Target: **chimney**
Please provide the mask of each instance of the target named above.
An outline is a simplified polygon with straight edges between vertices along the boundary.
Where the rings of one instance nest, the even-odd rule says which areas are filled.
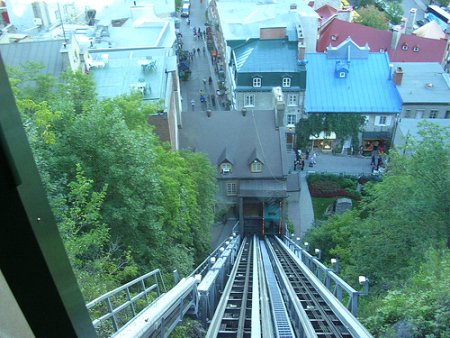
[[[299,42],[298,45],[298,60],[299,62],[303,62],[305,59],[305,52],[306,48],[305,44]]]
[[[395,50],[397,47],[398,43],[400,39],[401,33],[397,28],[394,28],[393,32],[392,33],[391,46],[390,44],[391,49]]]
[[[399,86],[401,85],[403,76],[403,71],[401,67],[397,67],[394,73],[394,78],[393,80],[396,85]]]
[[[409,12],[410,14],[406,24],[406,27],[405,34],[412,34],[413,30],[413,26],[416,20],[416,15],[417,9],[413,8],[411,8]]]

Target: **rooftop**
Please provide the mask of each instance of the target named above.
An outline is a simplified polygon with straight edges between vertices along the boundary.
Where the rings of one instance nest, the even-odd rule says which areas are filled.
[[[401,34],[399,40],[395,49],[391,49],[391,44],[393,36],[393,32],[389,31],[385,31],[365,26],[359,24],[346,22],[335,18],[326,25],[321,30],[319,39],[317,43],[317,52],[324,52],[326,48],[330,45],[334,47],[337,46],[350,36],[354,42],[360,46],[368,45],[372,52],[388,51],[390,60],[394,62],[441,62],[446,50],[447,39],[441,39],[439,40],[426,38],[414,35]]]
[[[299,66],[297,64],[297,42],[291,43],[286,40],[277,39],[279,40],[257,40],[251,41],[240,47],[238,47],[234,50],[236,57],[236,68],[238,72],[247,72],[251,73],[266,72],[294,72],[299,70]]]
[[[316,35],[317,37],[317,21],[318,17],[317,13],[303,2],[299,1],[295,2],[297,6],[296,10],[290,10],[291,2],[272,2],[262,3],[254,1],[222,1],[216,2],[221,24],[223,35],[226,41],[233,40],[242,40],[256,38],[260,38],[260,28],[277,27],[286,27],[288,36],[291,31],[295,31],[298,25],[301,24],[306,43],[307,50],[314,50]]]
[[[437,63],[430,63],[426,62],[422,63],[410,62],[405,63],[395,63],[395,67],[401,67],[403,71],[403,76],[401,84],[397,88],[403,102],[404,103],[439,103],[450,104],[450,81],[449,74],[445,72],[441,65]]]
[[[0,44],[0,53],[6,65],[12,67],[16,67],[29,61],[41,63],[45,66],[41,72],[52,75],[56,77],[59,76],[62,71],[65,71],[63,63],[63,59],[60,51],[62,47],[64,40],[48,40],[46,41],[39,41],[16,43]]]
[[[144,95],[145,100],[165,99],[166,95],[166,87],[167,75],[165,72],[172,64],[171,58],[175,58],[175,56],[167,56],[168,50],[161,48],[149,48],[145,49],[109,50],[90,50],[93,60],[101,60],[102,54],[108,54],[108,64],[102,68],[91,68],[90,73],[93,77],[99,98],[111,98],[119,95],[128,94],[133,90],[138,90],[143,83],[146,88]],[[145,71],[141,64],[151,60],[154,65],[151,69]]]
[[[274,111],[248,111],[245,117],[238,111],[213,111],[212,116],[208,118],[205,112],[185,112],[183,127],[180,131],[180,142],[182,148],[190,148],[196,151],[206,153],[213,166],[218,166],[220,159],[224,157],[224,150],[233,164],[233,171],[225,177],[229,179],[252,179],[256,178],[265,179],[285,178],[287,174],[287,169],[285,165],[286,149],[283,143],[284,137],[284,128],[275,129]],[[249,160],[256,151],[265,167],[261,173],[251,173],[249,169]]]
[[[329,58],[325,53],[307,53],[307,94],[305,100],[305,113],[312,113],[320,112],[327,113],[398,113],[401,109],[401,103],[400,98],[390,76],[389,60],[386,53],[367,53],[367,58],[352,58],[353,52],[349,52],[350,58]],[[351,49],[352,45],[345,42],[342,46]],[[335,57],[339,56],[335,52]]]

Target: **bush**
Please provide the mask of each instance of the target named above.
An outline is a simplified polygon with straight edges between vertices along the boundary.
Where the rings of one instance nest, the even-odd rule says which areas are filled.
[[[359,200],[361,199],[361,195],[356,190],[357,180],[353,177],[346,176],[324,175],[309,175],[307,179],[308,183],[309,190],[312,197],[348,197],[352,199]]]

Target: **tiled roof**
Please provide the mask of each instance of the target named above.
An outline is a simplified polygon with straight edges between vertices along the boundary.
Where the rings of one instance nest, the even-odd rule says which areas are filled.
[[[7,66],[16,67],[29,61],[41,63],[45,66],[41,72],[57,76],[65,70],[63,63],[63,59],[60,51],[62,47],[64,40],[48,40],[46,41],[39,41],[16,43],[0,44],[0,52],[4,62]]]
[[[372,52],[378,52],[381,50],[388,51],[390,60],[394,62],[441,62],[446,49],[446,40],[442,40],[429,39],[413,35],[408,35],[402,34],[395,50],[391,50],[391,42],[393,33],[389,31],[385,31],[365,26],[359,24],[346,22],[338,19],[334,19],[321,30],[320,37],[317,44],[317,52],[324,52],[328,45],[336,46],[343,42],[346,38],[350,36],[354,42],[360,46],[367,44]],[[410,47],[406,51],[401,47],[405,44]],[[420,48],[417,51],[413,50],[414,45]]]
[[[305,113],[315,113],[319,112],[326,113],[398,113],[401,109],[401,102],[397,91],[389,75],[389,61],[385,53],[368,53],[368,58],[350,59],[347,75],[343,78],[335,74],[337,62],[347,62],[347,59],[341,60],[327,58],[327,54],[319,53],[306,53],[307,63],[307,84],[305,106]]]

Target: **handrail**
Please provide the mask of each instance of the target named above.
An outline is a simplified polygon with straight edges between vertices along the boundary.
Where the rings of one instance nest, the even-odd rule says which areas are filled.
[[[159,269],[154,270],[145,274],[89,302],[86,306],[92,316],[99,312],[99,317],[96,317],[92,322],[98,333],[101,331],[102,335],[109,335],[117,331],[130,320],[143,310],[146,306],[155,302],[166,290],[163,278]],[[149,286],[148,279],[153,278]],[[107,321],[111,321],[109,324]]]
[[[333,294],[342,304],[343,302],[343,290],[348,296],[348,301],[346,305],[347,308],[356,318],[358,313],[358,301],[359,295],[366,294],[356,290],[334,272],[333,269],[327,267],[316,258],[309,253],[288,237],[284,236],[284,242],[294,253],[315,275]]]
[[[205,260],[200,263],[197,267],[189,276],[189,277],[193,277],[198,274],[201,274],[203,278],[205,275],[209,270],[211,266],[211,258],[213,257],[217,259],[220,254],[221,254],[220,249],[224,247],[226,244],[226,242],[230,240],[230,238],[226,238],[226,239],[222,241],[222,243],[209,254]],[[235,236],[233,235],[238,233],[236,232],[239,222],[238,220],[233,227],[230,236]]]

